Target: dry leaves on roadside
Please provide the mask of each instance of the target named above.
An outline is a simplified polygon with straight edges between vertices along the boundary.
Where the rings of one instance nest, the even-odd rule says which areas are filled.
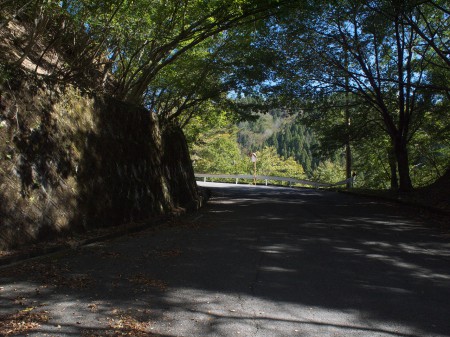
[[[94,313],[98,311],[98,305],[96,303],[92,303],[88,305],[88,307],[90,310],[90,311]]]
[[[140,321],[130,315],[123,313],[119,313],[117,317],[108,319],[110,327],[117,332],[122,333],[123,336],[129,335],[138,336],[147,336],[148,332],[146,331],[148,327],[148,323]],[[132,331],[132,334],[127,333]]]
[[[27,263],[22,266],[33,279],[37,279],[42,282],[43,282],[49,286],[60,287],[67,287],[73,289],[84,289],[90,287],[94,283],[94,279],[90,276],[86,274],[72,274],[70,269],[67,265],[63,265],[54,263],[45,263],[35,262],[33,263]]]
[[[108,317],[107,319],[109,327],[102,330],[96,329],[97,330],[92,329],[83,331],[82,333],[82,337],[121,337],[125,336],[142,337],[153,337],[158,336],[148,331],[149,327],[149,323],[144,321],[144,319],[138,319],[135,315],[118,310],[113,310],[114,317]]]
[[[47,323],[49,319],[48,311],[40,311],[34,312],[35,307],[30,307],[17,312],[15,314],[3,315],[0,316],[0,336],[11,336],[25,333],[30,331],[35,330],[43,323]]]
[[[18,296],[13,299],[13,302],[14,304],[24,306],[28,304],[28,299],[22,296]]]
[[[166,291],[168,287],[167,283],[161,280],[151,278],[142,274],[137,274],[127,278],[130,282],[148,287],[155,288],[161,291]]]

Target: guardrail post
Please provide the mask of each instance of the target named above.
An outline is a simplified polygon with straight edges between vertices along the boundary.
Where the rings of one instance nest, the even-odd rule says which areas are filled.
[[[235,184],[238,184],[238,178],[235,179]]]
[[[206,177],[204,177],[203,181],[206,182]]]
[[[268,183],[268,180],[266,178],[265,180],[265,184],[267,187]]]

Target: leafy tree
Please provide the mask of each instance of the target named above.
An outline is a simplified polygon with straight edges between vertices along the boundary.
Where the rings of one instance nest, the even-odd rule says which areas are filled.
[[[440,66],[445,68],[447,72],[450,71],[450,46],[448,43],[450,27],[450,23],[448,19],[450,15],[450,7],[447,0],[435,0],[433,1],[416,1],[406,2],[402,5],[408,9],[401,12],[402,20],[416,32],[426,44],[428,48],[422,49],[422,57],[432,64],[437,64],[439,59],[442,63]],[[447,83],[447,91],[449,88],[448,81]],[[430,49],[433,51],[431,54]]]
[[[211,37],[243,23],[254,21],[265,16],[279,5],[279,1],[243,1],[239,0],[227,1],[197,1],[181,2],[176,0],[160,1],[155,0],[137,1],[121,0],[123,1],[112,1],[118,9],[116,15],[108,21],[108,26],[101,38],[105,43],[112,41],[105,48],[114,51],[109,54],[110,60],[113,64],[114,73],[119,82],[116,92],[117,96],[131,102],[142,102],[147,89],[160,71],[186,53]],[[97,18],[110,14],[112,10],[107,6],[97,7],[86,20],[89,27],[104,26],[104,22],[98,22]],[[86,0],[80,6],[90,9],[90,3]]]
[[[345,166],[341,163],[335,161],[327,160],[322,162],[321,162],[313,174],[313,179],[317,181],[328,183],[336,183],[345,179]]]
[[[50,0],[21,0],[17,1],[2,1],[2,15],[0,23],[3,26],[20,15],[28,15],[28,22],[34,22],[35,26],[30,32],[26,49],[31,48],[37,40],[37,36],[47,34],[49,25],[53,21],[58,23],[59,28],[52,31],[50,41],[70,41],[66,37],[74,37],[72,29],[79,35],[65,46],[74,53],[70,69],[66,71],[73,74],[74,68],[85,65],[89,62],[104,66],[105,73],[109,70],[113,72],[115,83],[114,94],[119,98],[135,103],[142,104],[148,88],[160,71],[188,52],[212,37],[236,27],[273,15],[286,0],[242,1],[244,0],[218,1],[138,0],[107,0],[99,2],[92,0],[66,0],[62,1]],[[28,54],[26,50],[20,61]]]
[[[408,8],[395,3],[388,6],[383,2],[345,1],[333,2],[315,3],[315,15],[306,16],[297,10],[280,29],[285,37],[283,41],[284,47],[282,53],[289,62],[282,65],[286,76],[291,82],[284,85],[286,92],[300,93],[316,101],[337,92],[350,92],[371,109],[361,110],[368,120],[375,120],[390,138],[396,161],[400,189],[409,191],[412,187],[409,169],[410,168],[408,145],[423,121],[423,116],[432,106],[441,93],[429,90],[433,85],[429,76],[429,64],[423,56],[427,47],[417,32],[402,19],[413,14],[414,8]]]
[[[196,172],[200,173],[233,174],[242,173],[242,156],[236,140],[236,134],[237,130],[235,129],[230,132],[224,130],[220,130],[216,128],[213,133],[212,131],[202,135],[201,140],[194,144],[192,144],[191,156],[194,162],[193,165]]]
[[[279,155],[274,147],[266,147],[261,150],[256,152],[258,160],[257,163],[257,173],[260,175],[276,176],[296,178],[300,179],[304,179],[304,170],[302,166],[291,157],[285,158]]]
[[[366,176],[385,182],[385,172],[389,173],[392,188],[397,187],[397,176],[402,190],[409,190],[413,183],[423,185],[444,171],[448,161],[449,137],[448,116],[449,98],[449,9],[446,0],[394,2],[388,0],[328,1],[248,0],[218,1],[138,0],[16,0],[0,0],[0,27],[5,27],[12,20],[19,20],[28,26],[30,33],[18,42],[22,49],[16,65],[31,57],[37,68],[45,63],[45,55],[54,49],[64,56],[54,64],[47,64],[48,74],[58,79],[88,83],[97,90],[108,90],[118,98],[146,106],[160,117],[161,123],[176,123],[183,126],[191,139],[210,138],[205,128],[218,120],[221,126],[225,115],[233,120],[263,116],[254,123],[247,123],[239,132],[239,143],[247,150],[263,150],[265,146],[274,146],[278,154],[285,158],[294,157],[310,175],[320,161],[310,150],[319,143],[324,155],[328,150],[328,159],[337,154],[341,161],[342,146],[351,142],[356,166],[370,170]],[[310,120],[320,137],[318,142],[311,133],[293,126],[285,127],[293,119],[286,114],[295,112]],[[232,140],[235,131],[222,132],[222,140],[211,138],[210,142],[219,146]],[[375,170],[371,163],[379,163],[380,170]],[[285,107],[276,111],[275,106]]]

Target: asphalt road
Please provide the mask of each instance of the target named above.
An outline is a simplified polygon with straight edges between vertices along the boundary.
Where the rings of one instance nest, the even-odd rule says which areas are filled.
[[[24,336],[234,336],[314,337],[321,336],[377,336],[381,337],[406,336],[450,336],[450,237],[433,225],[432,221],[412,208],[333,192],[255,186],[202,184],[212,188],[213,197],[205,208],[157,230],[149,230],[110,241],[87,246],[80,249],[0,270],[0,313],[3,321]],[[21,328],[13,324],[18,315],[25,325]],[[41,324],[31,331],[25,327],[33,322]]]

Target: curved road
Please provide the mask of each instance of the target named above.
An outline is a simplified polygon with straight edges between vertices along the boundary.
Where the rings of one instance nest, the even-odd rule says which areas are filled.
[[[108,242],[87,246],[80,250],[32,262],[11,270],[0,270],[0,314],[5,315],[28,307],[33,312],[48,312],[49,322],[42,322],[37,331],[27,331],[30,336],[121,336],[129,332],[131,336],[257,336],[291,337],[346,336],[413,337],[450,336],[450,237],[433,226],[433,221],[411,208],[333,192],[252,186],[198,183],[211,188],[213,197],[204,209],[174,222],[171,226],[142,232]]]

